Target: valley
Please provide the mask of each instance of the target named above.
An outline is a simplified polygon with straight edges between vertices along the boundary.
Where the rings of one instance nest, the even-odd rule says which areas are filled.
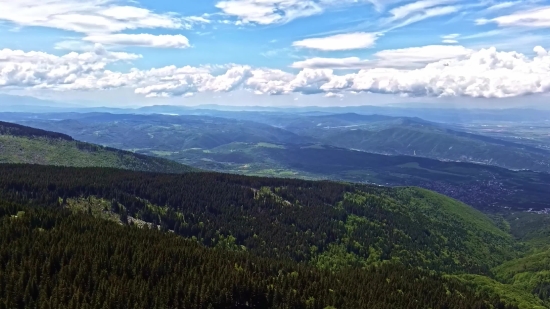
[[[111,114],[100,113],[84,114],[0,114],[0,118],[9,116],[19,123],[69,135],[83,141],[126,150],[134,153],[166,159],[199,169],[251,175],[346,181],[391,186],[418,186],[444,194],[486,211],[503,211],[507,209],[542,211],[550,206],[549,176],[545,172],[550,161],[550,152],[535,147],[482,135],[476,135],[415,118],[398,118],[389,116],[349,114],[298,116],[290,114],[243,112],[239,119],[192,115],[177,116],[173,115]],[[237,117],[231,111],[225,117]]]

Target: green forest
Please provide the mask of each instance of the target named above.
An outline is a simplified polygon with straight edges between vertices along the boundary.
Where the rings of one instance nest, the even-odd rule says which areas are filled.
[[[499,222],[464,204],[433,192],[412,187],[394,188],[331,182],[255,177],[215,173],[162,174],[103,168],[78,168],[12,164],[0,166],[0,196],[3,201],[2,211],[1,287],[0,304],[8,308],[363,308],[548,308],[548,248],[517,240],[506,220]]]
[[[0,308],[167,308],[382,308],[518,308],[504,303],[498,298],[485,293],[477,294],[458,280],[446,278],[426,271],[391,265],[355,270],[350,269],[332,272],[289,260],[258,257],[247,253],[208,248],[170,233],[121,225],[109,221],[97,219],[87,213],[74,213],[48,208],[29,208],[2,201],[0,207]]]

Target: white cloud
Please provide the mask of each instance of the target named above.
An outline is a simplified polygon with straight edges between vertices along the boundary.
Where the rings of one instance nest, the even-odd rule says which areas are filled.
[[[325,94],[325,97],[332,98],[340,98],[344,96],[343,94],[339,93],[337,93],[329,92]]]
[[[189,16],[181,18],[182,21],[186,29],[190,29],[197,24],[210,24],[211,22],[210,20],[206,18],[207,14],[203,14],[203,16]]]
[[[297,68],[302,69],[306,68],[325,69],[357,69],[369,67],[372,67],[371,62],[367,60],[362,60],[358,57],[336,58],[323,58],[315,57],[317,58],[312,58],[301,61],[294,62],[291,66],[293,68]]]
[[[498,30],[493,30],[482,32],[464,36],[461,37],[461,39],[474,39],[485,38],[489,37],[500,36],[506,34],[506,32],[502,29],[496,29]]]
[[[422,0],[409,3],[394,8],[389,11],[390,17],[384,19],[380,22],[385,25],[392,25],[387,31],[399,28],[430,18],[451,14],[459,11],[461,7],[457,6],[447,5],[459,1],[457,0]]]
[[[448,59],[466,56],[474,51],[460,46],[433,45],[428,46],[380,51],[374,54],[372,60],[362,59],[357,57],[339,58],[312,58],[296,62],[290,66],[294,68],[337,69],[360,69],[381,67],[388,68],[414,68],[423,67],[430,63],[444,59]]]
[[[127,72],[117,72],[106,69],[110,63],[139,59],[139,55],[120,52],[109,52],[97,44],[93,51],[57,56],[39,52],[27,52],[5,49],[0,52],[0,89],[49,89],[58,91],[71,90],[93,90],[118,88],[133,89],[135,93],[150,97],[186,96],[206,92],[230,92],[243,89],[252,93],[276,95],[296,93],[308,94],[321,93],[332,97],[354,92],[363,92],[423,97],[436,97],[457,96],[491,98],[511,97],[539,93],[550,93],[550,55],[542,46],[534,49],[536,56],[531,57],[515,52],[500,52],[493,48],[474,51],[458,46],[432,46],[384,51],[375,55],[376,66],[337,76],[332,69],[319,69],[305,68],[296,74],[273,69],[234,65],[229,66],[219,74],[213,73],[214,67],[179,67],[171,66],[146,70],[133,69]]]
[[[349,50],[367,48],[374,46],[379,34],[375,33],[357,32],[353,33],[341,34],[319,38],[311,38],[293,42],[292,46],[327,51]]]
[[[400,20],[415,14],[424,12],[428,9],[449,3],[457,1],[455,0],[422,0],[415,2],[409,3],[392,9],[388,12],[392,15],[391,19],[392,21],[396,20]]]
[[[0,0],[0,20],[8,21],[20,26],[36,26],[54,28],[84,33],[111,33],[130,29],[147,28],[168,28],[175,29],[184,27],[183,21],[171,14],[157,14],[147,9],[130,6],[113,5],[111,0],[91,0],[87,1],[71,0],[50,0],[46,1],[30,0]]]
[[[371,3],[378,12],[382,12],[386,7],[391,6],[397,3],[404,2],[406,1],[404,0],[368,0],[367,2]]]
[[[221,1],[216,4],[216,7],[222,10],[225,14],[237,17],[241,23],[246,23],[270,24],[279,23],[285,23],[300,17],[309,16],[321,13],[323,10],[320,5],[313,1],[307,0],[265,0],[261,1],[249,0],[230,0],[226,1]]]
[[[335,83],[328,83],[322,86],[323,91],[332,92],[345,90],[362,91],[381,93],[403,94],[413,96],[460,96],[494,98],[503,98],[538,93],[545,93],[550,92],[550,57],[542,47],[536,47],[537,56],[531,59],[521,54],[513,52],[499,52],[492,48],[477,51],[462,59],[443,60],[432,63],[421,69],[411,70],[385,69],[381,68],[362,70],[355,74],[348,75],[347,78],[353,80],[352,84],[344,88]]]
[[[419,12],[413,15],[391,27],[390,30],[399,28],[427,19],[435,17],[447,15],[458,12],[460,10],[460,6],[440,6],[438,7],[430,8]]]
[[[457,33],[455,33],[453,34],[443,35],[442,38],[445,39],[455,39],[459,37],[461,35]]]
[[[267,69],[258,69],[251,72],[252,76],[248,78],[245,84],[246,87],[253,90],[258,93],[262,94],[277,95],[283,94],[287,92],[287,87],[288,83],[294,79],[294,75],[281,70]]]
[[[333,71],[328,69],[308,69],[306,68],[301,71],[290,81],[286,87],[286,92],[298,92],[306,94],[318,93],[323,92],[321,88],[323,85],[330,81],[333,76]]]
[[[491,19],[479,19],[475,22],[480,25],[491,23],[495,23],[502,27],[518,27],[541,28],[546,28],[550,27],[550,6],[545,6],[523,11],[516,12],[512,14],[498,17]]]
[[[84,51],[88,51],[93,50],[94,46],[94,44],[92,43],[84,42],[80,40],[72,39],[74,40],[68,40],[62,41],[55,43],[54,48],[58,50],[79,51],[77,52]]]
[[[392,67],[403,67],[403,68],[422,67],[433,62],[445,59],[449,59],[463,57],[471,54],[473,51],[462,46],[434,45],[428,45],[428,46],[405,48],[401,49],[385,50],[376,53],[373,55],[377,58],[378,64],[377,66]]]
[[[90,0],[86,1],[74,0],[47,0],[43,1],[35,0],[0,0],[0,21],[6,21],[14,24],[19,27],[31,26],[53,28],[86,34],[90,38],[97,38],[89,41],[111,44],[109,41],[127,42],[133,45],[159,47],[185,47],[184,39],[176,36],[171,43],[166,35],[155,38],[150,34],[130,37],[130,34],[121,34],[124,30],[147,29],[189,29],[198,24],[210,23],[205,17],[197,16],[181,17],[174,13],[156,13],[148,9],[127,5],[118,5],[116,0]]]
[[[105,34],[86,36],[83,40],[106,45],[140,46],[166,48],[186,48],[190,47],[188,39],[182,35],[159,35],[145,34]]]
[[[495,4],[491,6],[486,9],[488,11],[495,11],[503,9],[512,7],[517,5],[521,3],[520,1],[510,1],[506,2],[503,2]]]
[[[361,3],[372,2],[367,0],[225,0],[217,3],[216,7],[221,10],[224,14],[238,18],[237,24],[259,24],[263,25],[287,23],[295,19],[319,14],[332,7],[345,6]]]
[[[12,87],[19,88],[48,88],[61,90],[66,89],[103,89],[111,87],[119,87],[127,84],[122,79],[118,81],[112,78],[108,84],[101,78],[108,75],[115,77],[122,74],[108,71],[105,67],[110,63],[135,60],[142,56],[123,52],[113,52],[107,51],[100,45],[96,45],[93,51],[80,53],[72,52],[63,56],[57,56],[41,52],[14,50],[6,49],[0,50],[0,88]]]
[[[458,42],[458,40],[457,40],[460,36],[460,34],[454,33],[455,34],[450,34],[441,36],[442,40],[442,43],[447,44],[457,44]]]

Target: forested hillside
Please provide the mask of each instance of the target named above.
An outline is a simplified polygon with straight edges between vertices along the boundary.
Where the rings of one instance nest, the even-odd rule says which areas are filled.
[[[119,168],[132,170],[177,173],[188,172],[196,169],[169,160],[142,155],[107,147],[75,141],[71,137],[64,134],[40,130],[11,123],[0,122],[0,163],[27,163],[49,165],[84,167],[90,166]]]
[[[437,194],[413,188],[396,189],[312,181],[250,177],[212,173],[192,173],[181,175],[135,173],[117,170],[89,168],[85,169],[6,165],[0,167],[0,193],[14,201],[39,205],[71,204],[75,198],[90,197],[108,202],[108,210],[117,213],[125,222],[128,216],[157,225],[183,236],[193,238],[206,245],[227,247],[273,258],[286,258],[330,269],[340,269],[348,266],[361,267],[391,262],[399,262],[406,265],[454,273],[465,272],[487,274],[490,268],[516,256],[512,237],[499,229],[481,213],[468,206]]]
[[[208,150],[196,149],[173,153],[162,154],[163,157],[205,169],[260,176],[303,177],[311,179],[327,179],[345,181],[374,183],[389,186],[416,186],[439,192],[482,210],[497,211],[501,208],[507,208],[527,210],[531,208],[539,210],[550,207],[550,174],[527,171],[513,171],[499,167],[461,162],[447,162],[411,156],[390,156],[350,150],[331,146],[311,145],[288,145],[261,143],[255,144],[234,143]],[[153,151],[148,151],[144,154],[154,155]]]
[[[101,220],[84,213],[74,213],[48,208],[25,207],[0,200],[0,309],[85,308],[93,309],[116,308],[158,309],[171,308],[209,309],[214,308],[292,308],[309,309],[348,308],[409,309],[423,308],[484,309],[495,308],[510,309],[519,308],[501,302],[498,296],[477,293],[458,280],[411,268],[395,265],[363,269],[349,269],[334,273],[288,260],[260,258],[245,252],[234,252],[222,249],[207,249],[193,241],[159,231],[118,225],[112,222]]]
[[[0,209],[0,305],[6,308],[167,308],[488,308],[548,309],[544,258],[526,256],[527,246],[514,240],[507,230],[473,208],[433,192],[415,188],[389,188],[341,183],[253,177],[214,173],[158,174],[101,168],[79,168],[8,164],[0,166],[0,194],[2,202]],[[539,268],[522,269],[515,266],[535,259]],[[516,274],[529,275],[531,280],[515,281]]]

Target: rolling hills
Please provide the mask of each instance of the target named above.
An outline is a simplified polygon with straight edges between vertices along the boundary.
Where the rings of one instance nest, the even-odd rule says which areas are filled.
[[[521,210],[550,208],[550,192],[549,188],[550,178],[549,174],[527,171],[513,171],[493,166],[459,162],[446,162],[425,158],[409,156],[390,156],[351,150],[343,148],[313,144],[298,145],[257,143],[234,143],[208,150],[196,149],[160,154],[166,158],[205,169],[251,175],[289,177],[299,177],[309,179],[327,179],[377,184],[388,186],[417,186],[436,191],[462,201],[479,209],[490,211],[506,208]],[[145,150],[144,154],[153,154]]]
[[[0,122],[0,163],[23,163],[83,167],[110,167],[134,170],[176,173],[188,172],[196,169],[165,159],[142,155],[120,150],[77,141],[68,135],[41,130],[10,123]]]
[[[311,137],[323,144],[383,154],[417,156],[442,160],[479,163],[498,166],[510,169],[527,169],[537,171],[550,171],[550,152],[534,147],[481,135],[458,131],[448,128],[441,124],[433,123],[417,118],[401,118],[377,115],[362,115],[352,114],[343,114],[300,117],[292,120],[286,119],[277,122],[281,127],[298,134]]]
[[[314,143],[389,155],[403,155],[423,157],[446,161],[469,162],[503,167],[508,169],[541,171],[550,172],[550,151],[521,143],[457,130],[457,128],[410,117],[395,117],[380,115],[364,115],[352,113],[319,115],[257,112],[223,112],[217,111],[209,113],[205,111],[206,115],[138,115],[95,113],[83,113],[31,114],[5,113],[0,115],[0,119],[10,119],[19,123],[47,130],[65,133],[79,140],[132,151],[147,151],[160,154],[198,148],[208,150],[235,142],[254,143],[297,144]]]
[[[173,174],[151,172],[175,172],[171,161],[75,141],[69,136],[8,123],[0,123],[0,157],[6,163],[37,163],[42,165],[0,164],[0,262],[0,303],[8,307],[21,302],[56,305],[65,301],[38,292],[37,286],[49,286],[80,297],[67,296],[63,299],[94,308],[122,300],[136,308],[152,308],[160,304],[209,309],[208,305],[275,308],[282,304],[302,308],[354,308],[368,305],[380,308],[423,308],[427,302],[438,308],[491,308],[489,304],[502,308],[549,308],[547,230],[543,217],[523,212],[517,213],[501,208],[512,204],[514,209],[536,205],[543,207],[547,201],[547,174],[524,171],[516,172],[496,167],[407,156],[388,156],[316,144],[288,144],[231,142],[208,150],[192,149],[163,155],[176,159],[181,153],[200,162],[240,169],[239,173],[274,174],[260,169],[277,166],[293,176],[347,180],[374,180],[380,183],[430,186],[467,201],[481,209],[490,201],[508,217],[490,217],[465,204],[428,190],[412,187],[382,187],[375,185],[254,177],[209,172]],[[4,280],[7,273],[35,278],[24,283],[20,280]],[[196,283],[210,287],[189,293],[200,271],[202,279]],[[18,266],[5,260],[9,256],[27,262]],[[46,249],[54,260],[43,260],[38,252]],[[187,278],[185,285],[174,285],[174,276]],[[180,264],[182,256],[199,264]],[[423,299],[421,295],[432,295],[420,304],[409,299]],[[90,243],[96,244],[94,258],[90,258]],[[49,265],[49,273],[33,264]],[[284,297],[275,297],[275,291],[285,291]],[[132,286],[132,297],[122,286]],[[126,171],[121,169],[141,169],[148,172]],[[75,168],[68,165],[98,167]],[[383,286],[385,297],[378,296]],[[337,295],[326,294],[327,288]],[[94,271],[107,268],[107,273]]]
[[[25,123],[67,131],[78,137],[86,140],[124,148],[133,152],[126,152],[77,142],[65,135],[61,138],[23,138],[2,134],[4,162],[50,164],[58,165],[119,167],[136,170],[171,172],[183,172],[190,169],[186,166],[177,164],[172,161],[202,169],[262,176],[297,177],[313,179],[331,179],[394,186],[419,186],[450,196],[481,209],[499,208],[506,207],[516,209],[541,209],[550,208],[549,174],[526,171],[512,171],[496,167],[459,162],[444,162],[416,156],[390,156],[319,144],[316,137],[305,137],[277,127],[245,121],[197,116],[178,117],[167,115],[115,115],[98,113],[94,114],[77,114],[71,120],[32,120]],[[334,125],[346,125],[367,119],[377,127],[391,125],[402,121],[384,116],[367,116],[351,114],[321,116]],[[296,123],[291,126],[310,128],[315,122],[308,123]],[[420,126],[424,123],[420,120],[408,119],[412,126]]]
[[[177,151],[183,149],[200,148],[208,149],[234,142],[302,143],[311,141],[310,138],[299,136],[289,131],[262,124],[249,121],[243,121],[212,117],[192,116],[106,114],[98,113],[93,114],[73,116],[77,119],[66,119],[57,121],[45,120],[33,120],[19,121],[19,123],[46,130],[65,133],[79,140],[127,150]]]

